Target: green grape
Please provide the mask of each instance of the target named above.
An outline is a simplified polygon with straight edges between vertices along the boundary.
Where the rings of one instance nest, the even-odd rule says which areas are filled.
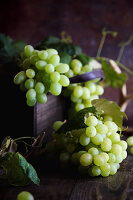
[[[79,139],[79,143],[83,146],[85,146],[89,144],[90,142],[90,138],[88,137],[84,134],[82,134]]]
[[[108,115],[104,115],[104,121],[112,121],[112,117]]]
[[[116,155],[116,158],[115,163],[120,163],[124,160],[123,159],[122,155]]]
[[[108,162],[109,158],[109,155],[105,152],[100,152],[99,156],[100,155],[103,156],[105,160],[105,162]]]
[[[91,101],[95,99],[99,99],[98,95],[93,95],[89,97],[91,98],[90,99]]]
[[[82,99],[75,97],[72,93],[71,95],[71,101],[75,103],[81,103],[82,101]]]
[[[120,164],[118,163],[114,163],[114,164],[118,170],[120,168]]]
[[[60,74],[57,72],[53,72],[50,74],[50,78],[52,82],[58,82],[60,79]]]
[[[109,176],[110,172],[109,170],[109,172],[105,172],[101,171],[101,176],[105,177]]]
[[[34,78],[35,76],[35,71],[32,69],[27,69],[26,72],[26,76],[29,78]]]
[[[70,69],[69,68],[68,72],[65,73],[65,75],[69,78],[73,77],[74,75],[73,71]]]
[[[83,94],[83,88],[80,86],[76,86],[73,91],[73,95],[78,98],[82,96]]]
[[[88,98],[88,100],[85,100],[83,101],[85,108],[90,107],[92,106],[91,102]]]
[[[117,168],[115,164],[116,163],[109,163],[110,167],[110,175],[112,175],[116,174],[117,170]]]
[[[54,72],[54,66],[52,64],[48,64],[46,65],[45,66],[45,71],[49,74]]]
[[[24,69],[28,69],[30,66],[31,65],[30,60],[31,59],[27,58],[23,61],[22,67],[23,66]]]
[[[36,55],[32,55],[30,58],[30,62],[32,65],[36,65],[35,64],[39,59],[40,58]]]
[[[34,50],[32,54],[34,55],[38,55],[39,50]]]
[[[118,131],[118,127],[114,122],[110,121],[106,121],[105,123],[104,121],[104,126],[105,124],[108,128],[109,132],[114,133],[116,133]]]
[[[123,153],[122,152],[122,147],[118,144],[113,144],[110,152],[116,155]]]
[[[91,95],[92,94],[95,93],[96,89],[96,85],[93,83],[89,81],[87,82],[85,82],[85,88],[86,86],[89,90]]]
[[[63,75],[60,75],[60,79],[59,82],[63,87],[67,87],[70,83],[69,78],[68,80],[67,76]]]
[[[25,53],[26,57],[30,57],[32,54],[34,50],[34,48],[30,45],[26,45],[24,49],[24,55]]]
[[[70,154],[66,152],[62,152],[64,153],[61,153],[59,158],[62,163],[68,163],[70,159]]]
[[[101,170],[100,167],[96,166],[93,166],[92,169],[92,174],[95,176],[99,176],[101,174]]]
[[[17,196],[17,200],[34,200],[34,198],[32,194],[26,191],[24,191],[20,192]]]
[[[98,85],[96,85],[96,89],[95,94],[100,95],[102,95],[104,92],[104,90],[102,86]]]
[[[74,90],[75,86],[77,86],[77,83],[73,83],[75,84],[70,84],[68,87],[69,90]]]
[[[31,101],[35,99],[36,97],[36,91],[33,89],[29,89],[26,94],[26,98]]]
[[[91,138],[91,141],[96,145],[100,145],[103,141],[103,136],[102,138],[101,134],[96,134],[95,136]]]
[[[103,151],[107,151],[107,152],[111,150],[112,144],[111,140],[109,138],[105,138],[101,144],[101,148]]]
[[[62,86],[58,83],[51,83],[50,88],[51,94],[55,96],[57,96],[61,94]]]
[[[96,126],[98,122],[97,118],[94,116],[89,116],[86,120],[86,125],[89,126]]]
[[[71,160],[72,164],[76,165],[80,163],[79,162],[78,153],[73,153],[71,157]]]
[[[110,165],[108,163],[104,163],[104,164],[100,166],[101,171],[105,173],[110,172]]]
[[[42,81],[45,87],[45,93],[49,92],[51,83],[50,76],[48,73],[44,73],[42,79]]]
[[[96,155],[95,157],[94,155],[94,164],[97,166],[101,166],[105,164],[105,160],[104,156],[100,155]]]
[[[108,153],[109,158],[108,162],[110,163],[114,163],[116,159],[116,156],[112,153]]]
[[[127,148],[127,142],[123,140],[120,140],[118,143],[122,148],[122,149],[124,152]]]
[[[81,70],[82,64],[78,59],[73,59],[70,64],[70,65],[72,69],[77,66],[77,68],[78,66]]]
[[[85,108],[84,105],[85,104],[77,103],[75,107],[75,109],[77,112]]]
[[[87,166],[91,164],[92,162],[92,155],[88,153],[84,153],[84,154],[80,156],[80,164],[83,166]]]
[[[89,99],[90,95],[90,92],[88,88],[85,87],[81,88],[83,89],[82,99],[85,99],[83,100]]]
[[[73,69],[74,74],[76,75],[81,73],[81,67],[79,66],[74,66]]]
[[[39,94],[44,93],[45,89],[45,87],[43,83],[41,82],[37,82],[35,86],[35,91]]]
[[[37,101],[41,104],[43,104],[47,102],[47,98],[46,94],[43,93],[39,94],[37,92]]]
[[[46,50],[42,50],[38,52],[38,57],[42,60],[46,60],[48,57],[48,52]]]
[[[71,143],[69,143],[66,148],[67,152],[72,153],[73,153],[75,149],[75,145]]]
[[[122,158],[125,159],[127,157],[127,151],[122,151],[121,155],[122,155]],[[132,147],[131,147],[132,148]],[[130,150],[131,150],[131,149]],[[131,151],[130,152],[131,152]]]
[[[67,64],[61,63],[55,67],[56,71],[60,73],[65,73],[69,71],[69,65]]]
[[[106,125],[98,123],[96,126],[96,129],[98,133],[105,134],[108,132],[108,127]]]
[[[35,105],[36,103],[36,98],[31,100],[27,99],[26,101],[27,105],[31,107]]]
[[[82,68],[82,72],[91,72],[93,70],[92,65],[91,67],[88,63],[86,66],[85,64]]]
[[[90,126],[86,128],[86,135],[89,137],[94,137],[95,136],[97,132],[96,133],[96,128],[94,126]]]
[[[60,59],[59,55],[52,55],[49,60],[48,62],[53,65],[56,66],[59,64],[60,60]]]
[[[45,70],[45,66],[48,64],[44,61],[40,60],[36,62],[35,65],[38,70]]]
[[[25,83],[25,87],[26,89],[30,89],[34,88],[35,83],[34,80],[35,79],[30,78],[26,80]]]
[[[85,151],[80,151],[76,154],[78,154],[78,159],[80,159],[80,156],[84,154],[84,153],[88,153]]]
[[[100,154],[99,153],[98,149],[94,147],[91,147],[88,151],[88,153],[92,155],[93,156]]]
[[[48,54],[47,60],[48,58],[49,60],[51,56],[59,54],[58,53],[56,49],[48,49],[46,50]]]
[[[53,129],[56,131],[65,123],[61,121],[55,121],[53,124]]]
[[[128,137],[126,141],[127,141],[127,145],[129,146],[133,146],[133,136],[129,136],[131,137]]]
[[[26,75],[25,71],[21,71],[15,75],[14,79],[14,83],[18,85],[19,84],[20,84],[25,81],[26,77]]]
[[[118,143],[120,140],[120,135],[117,133],[113,133],[108,137],[111,139],[112,143]]]

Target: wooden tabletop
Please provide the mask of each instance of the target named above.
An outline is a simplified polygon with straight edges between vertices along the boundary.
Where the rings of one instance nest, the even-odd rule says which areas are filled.
[[[0,200],[16,200],[17,195],[22,191],[28,191],[34,195],[35,200],[108,200],[133,200],[133,156],[128,155],[128,156],[125,160],[121,165],[119,170],[114,176],[110,176],[106,178],[100,177],[93,177],[85,176],[87,177],[78,176],[74,174],[66,172],[56,172],[54,169],[50,171],[44,170],[46,171],[38,173],[41,183],[39,187],[34,185],[25,187],[14,187],[8,185],[6,180],[0,178]],[[53,166],[54,168],[54,163]]]

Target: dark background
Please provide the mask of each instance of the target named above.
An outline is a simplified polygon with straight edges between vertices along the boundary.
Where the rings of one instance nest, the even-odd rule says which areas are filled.
[[[22,39],[28,44],[36,45],[41,40],[48,35],[60,36],[60,32],[64,31],[72,37],[73,42],[80,46],[84,50],[82,51],[90,56],[96,56],[97,50],[100,42],[102,29],[104,28],[118,32],[118,36],[115,38],[108,36],[103,49],[102,55],[116,60],[119,50],[118,46],[119,42],[128,40],[129,36],[133,34],[133,0],[94,0],[59,0],[61,1],[53,0],[14,0],[6,0],[0,2],[0,32],[5,34],[14,39]],[[33,120],[33,110],[30,108],[26,108],[24,101],[19,99],[23,99],[22,95],[12,83],[11,79],[6,85],[4,91],[9,93],[8,97],[4,94],[1,93],[2,102],[1,103],[2,128],[4,128],[4,135],[13,135],[13,132],[18,135],[23,135],[23,132],[28,135],[34,125],[30,122]],[[133,43],[127,46],[122,57],[121,62],[129,68],[133,70]],[[106,88],[103,97],[108,98],[108,99],[118,101],[118,89]],[[129,125],[132,126],[132,116],[133,118],[132,110],[133,102],[131,102],[126,110],[129,120]],[[133,77],[129,76],[127,84],[129,93],[133,92]],[[11,78],[6,75],[6,78],[2,73],[1,80],[5,77],[5,81]],[[18,125],[19,129],[15,127]]]

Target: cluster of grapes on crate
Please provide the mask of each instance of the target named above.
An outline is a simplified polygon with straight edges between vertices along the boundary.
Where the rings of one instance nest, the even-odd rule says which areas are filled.
[[[56,121],[53,125],[54,130],[53,137],[55,140],[55,142],[51,142],[47,144],[47,155],[51,156],[50,152],[53,153],[57,152],[58,158],[62,164],[71,164],[77,168],[80,173],[88,174],[92,176],[97,176],[102,175],[104,178],[110,175],[114,175],[120,167],[120,163],[127,157],[127,142],[120,139],[120,134],[117,133],[119,129],[117,125],[112,121],[112,117],[106,115],[100,119],[95,116],[91,114],[85,120],[86,128],[75,130],[69,131],[65,133],[55,133],[62,125],[64,123],[60,121]]]
[[[28,91],[26,92],[27,104],[30,106],[34,106],[37,100],[40,104],[46,103],[47,99],[47,95],[46,97],[47,92],[51,92],[51,94],[56,96],[60,95],[62,90],[62,86],[66,88],[69,84],[69,79],[65,74],[69,69],[69,65],[62,63],[60,63],[60,57],[58,54],[57,50],[53,49],[41,50],[42,51],[36,50],[30,45],[26,45],[28,46],[25,46],[24,51],[21,56],[21,60],[19,62],[20,67],[22,67],[23,71],[20,71],[14,78],[14,83],[16,84],[20,84],[20,88]]]

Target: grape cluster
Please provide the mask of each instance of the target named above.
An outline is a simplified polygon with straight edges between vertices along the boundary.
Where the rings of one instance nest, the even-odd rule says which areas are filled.
[[[89,82],[71,84],[67,87],[66,92],[65,91],[64,95],[67,95],[67,91],[68,91],[68,95],[70,95],[71,100],[73,103],[74,107],[76,111],[80,111],[80,110],[91,106],[91,101],[95,99],[98,99],[100,95],[102,95],[104,92],[104,90],[102,86],[98,84],[94,84],[96,83],[94,82],[98,80],[95,80],[91,81],[87,81]],[[82,65],[82,63],[77,59],[72,59],[71,63],[70,64],[70,68],[66,75],[67,76],[70,78],[76,75],[79,75],[87,72],[91,72],[93,69],[93,63],[91,62],[88,63],[90,64]]]
[[[51,92],[51,94],[56,96],[60,95],[62,90],[62,86],[66,88],[69,84],[69,78],[65,75],[69,70],[69,65],[62,63],[60,63],[60,57],[58,54],[57,50],[53,49],[42,50],[40,51],[34,49],[31,45],[27,45],[26,47],[25,45],[24,51],[21,55],[21,59],[19,61],[19,65],[22,69],[14,78],[14,83],[16,84],[20,84],[20,89],[26,91],[27,105],[32,106],[34,106],[36,102],[37,101],[42,104],[46,102],[47,98],[46,94],[47,92]]]
[[[130,149],[130,153],[133,154],[133,136],[129,136],[127,139],[127,145],[128,145]]]
[[[92,176],[97,176],[102,175],[100,176],[106,177],[110,175],[114,175],[120,167],[120,163],[127,157],[127,142],[120,139],[120,135],[117,133],[119,128],[112,120],[111,116],[105,116],[99,119],[95,115],[90,115],[85,119],[86,128],[81,129],[77,130],[73,130],[65,133],[66,134],[61,134],[54,132],[53,135],[55,142],[48,143],[46,148],[48,153],[51,148],[51,152],[58,152],[58,158],[61,163],[75,165],[79,172],[83,173],[87,173]],[[53,124],[54,131],[56,131],[62,126],[63,122],[58,121]]]

